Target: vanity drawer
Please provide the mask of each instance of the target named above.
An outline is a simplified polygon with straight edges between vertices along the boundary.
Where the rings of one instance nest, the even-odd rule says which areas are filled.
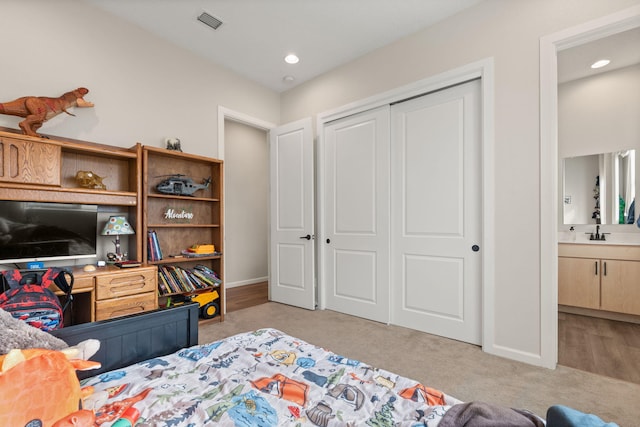
[[[120,301],[120,297],[151,292],[155,293],[157,290],[157,271],[155,267],[149,268],[138,268],[131,270],[96,276],[96,300],[99,301],[107,299],[116,298]]]
[[[95,313],[96,321],[104,320],[125,315],[135,314],[155,309],[157,305],[155,292],[150,292],[142,294],[122,297],[104,301],[96,301],[96,311]]]
[[[589,244],[580,244],[560,243],[558,246],[558,256],[563,257],[586,258],[629,260],[640,261],[640,245],[612,245],[600,242]]]

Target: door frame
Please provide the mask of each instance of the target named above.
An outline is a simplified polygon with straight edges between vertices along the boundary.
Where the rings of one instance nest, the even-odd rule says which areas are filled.
[[[217,158],[224,161],[225,143],[225,120],[230,120],[255,128],[268,132],[278,125],[248,115],[240,112],[235,111],[219,105],[217,113],[217,123],[218,127],[217,138]],[[222,217],[223,224],[226,216],[226,204],[223,204]],[[270,277],[270,251],[268,251],[268,277]],[[226,180],[223,180],[223,194],[226,194]],[[226,257],[223,257],[223,271],[226,271]],[[224,293],[225,300],[222,306],[226,309],[226,293]],[[225,233],[223,247],[226,247],[226,241],[227,237]],[[271,239],[269,233],[267,238],[269,246]],[[268,218],[270,222],[270,211],[267,212]],[[267,138],[266,145],[270,144]]]
[[[494,171],[494,59],[490,57],[367,98],[318,114],[316,122],[316,134],[318,138],[316,157],[317,165],[317,201],[323,201],[325,194],[323,181],[325,165],[323,157],[324,141],[324,126],[329,122],[368,110],[438,90],[477,78],[481,78],[482,116],[481,182],[482,194],[482,237],[481,241],[482,255],[482,346],[484,351],[495,354],[499,352],[495,345],[494,327],[495,319],[494,307],[495,293],[495,244],[494,205],[495,207]],[[317,250],[318,263],[317,276],[319,288],[318,303],[320,309],[325,309],[325,300],[326,286],[324,274],[325,262],[322,251],[318,246]],[[318,225],[316,229],[318,245],[326,239],[323,227],[326,216],[323,203],[317,202],[316,220]]]
[[[558,235],[559,225],[558,202],[559,192],[558,145],[557,52],[627,30],[640,27],[640,6],[634,6],[616,13],[575,26],[540,38],[540,269],[541,365],[555,370],[558,358],[558,314],[557,310],[558,290]]]

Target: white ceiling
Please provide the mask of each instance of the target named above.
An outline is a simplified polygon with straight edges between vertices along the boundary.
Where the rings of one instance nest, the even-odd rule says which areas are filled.
[[[484,0],[85,0],[162,38],[278,92],[282,92],[374,50],[416,32],[478,3]],[[558,57],[558,81],[564,82],[640,63],[640,29],[635,29],[559,52]],[[202,12],[206,12],[224,22],[218,29],[213,30],[196,19]],[[598,70],[589,69],[592,62],[604,57],[612,60],[610,65]],[[293,65],[286,64],[282,58],[293,52],[300,56],[300,63]],[[294,76],[294,82],[283,81],[284,76]]]
[[[198,55],[208,59],[275,91],[282,92],[356,58],[429,26],[481,1],[477,0],[85,0]],[[216,31],[196,19],[204,11],[224,22]],[[293,51],[301,58],[297,65],[287,65],[282,58]],[[295,78],[294,82],[284,82],[283,78],[289,75]]]
[[[606,72],[640,63],[640,28],[636,28],[571,48],[558,52],[558,82],[562,83],[580,78],[588,77],[600,73]],[[608,59],[612,62],[608,66],[595,70],[590,68],[591,64],[600,59]]]

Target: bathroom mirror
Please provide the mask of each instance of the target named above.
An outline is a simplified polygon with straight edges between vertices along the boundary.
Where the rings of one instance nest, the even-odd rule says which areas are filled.
[[[630,149],[615,152],[565,158],[562,162],[563,178],[560,204],[562,208],[564,224],[580,225],[585,224],[633,224],[638,217],[638,213],[635,208],[635,186],[636,182],[635,165],[636,150]]]

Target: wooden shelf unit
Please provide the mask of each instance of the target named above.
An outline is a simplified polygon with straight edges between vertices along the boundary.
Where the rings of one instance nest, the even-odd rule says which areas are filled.
[[[95,273],[83,273],[78,269],[78,287],[91,311],[76,314],[83,321],[98,320],[128,313],[128,310],[153,309],[158,306],[157,291],[157,265],[175,264],[187,269],[202,264],[213,270],[223,281],[223,162],[216,159],[137,144],[129,148],[125,148],[58,137],[44,138],[26,136],[13,129],[0,127],[0,199],[42,202],[73,203],[123,207],[137,234],[121,237],[128,240],[130,258],[144,263],[143,268],[127,270],[102,269]],[[210,177],[211,182],[208,188],[196,192],[195,197],[161,194],[154,189],[161,179],[174,174],[183,174],[199,182]],[[135,276],[143,272],[143,287],[126,294],[104,295],[100,293],[101,279],[110,278],[134,282],[128,278]],[[219,255],[191,258],[171,258],[192,245],[213,243]],[[147,261],[147,232],[155,229],[162,247],[164,259],[152,262]],[[107,190],[80,187],[75,178],[77,171],[90,171],[102,178]],[[167,208],[184,209],[193,214],[193,219],[184,221],[168,220],[163,216]],[[220,321],[224,321],[224,283],[217,288],[220,295]],[[153,292],[149,294],[149,268],[154,271]]]
[[[142,229],[141,202],[140,204],[142,164],[142,147],[139,143],[128,149],[101,144],[58,138],[40,138],[23,135],[13,130],[0,127],[0,200],[90,204],[126,207],[129,222],[138,230]],[[103,178],[106,190],[79,187],[75,179],[76,173],[81,170],[90,171]],[[141,240],[133,235],[122,237],[128,240],[130,255],[141,259],[142,251]]]
[[[143,165],[142,204],[143,226],[142,235],[146,237],[149,231],[155,231],[162,251],[163,259],[149,262],[148,244],[143,244],[143,260],[152,265],[174,264],[189,270],[200,263],[215,271],[223,282],[217,289],[220,295],[220,321],[224,321],[224,287],[223,256],[224,252],[223,197],[223,164],[221,160],[153,147],[143,146],[142,151]],[[199,190],[192,196],[184,196],[159,193],[156,189],[157,184],[168,177],[179,174],[192,178],[197,184],[208,178],[212,178],[208,188]],[[183,257],[182,251],[195,244],[213,244],[218,255],[193,258]],[[192,218],[170,218],[165,214],[170,210],[182,214],[193,214]],[[167,296],[162,294],[160,304],[163,304],[162,297]]]

